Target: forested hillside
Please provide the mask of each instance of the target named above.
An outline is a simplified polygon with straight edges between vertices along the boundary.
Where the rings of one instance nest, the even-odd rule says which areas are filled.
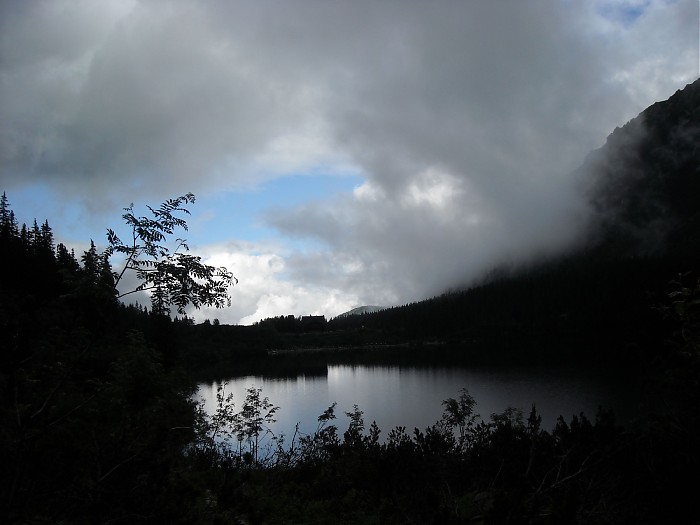
[[[528,266],[497,271],[478,285],[421,302],[361,316],[333,319],[328,328],[342,330],[374,330],[379,338],[400,337],[413,341],[465,342],[465,352],[489,353],[495,360],[578,359],[595,361],[602,359],[633,365],[649,358],[662,346],[665,329],[655,309],[675,286],[671,281],[693,282],[693,276],[682,277],[687,272],[697,272],[700,267],[700,210],[696,204],[700,191],[700,79],[665,101],[654,104],[633,120],[612,133],[603,147],[590,154],[576,175],[591,207],[591,219],[583,242],[568,253]]]
[[[168,308],[227,303],[220,287],[234,279],[225,269],[206,268],[195,255],[182,258],[149,248],[166,240],[147,225],[169,235],[168,224],[192,195],[164,202],[153,220],[134,216],[129,207],[123,217],[144,235],[143,244],[124,245],[108,230],[109,249],[99,253],[94,243],[80,255],[56,241],[48,220],[20,226],[7,194],[0,200],[0,457],[0,522],[18,523],[697,523],[694,478],[700,465],[696,436],[700,430],[700,297],[698,229],[698,81],[615,132],[603,148],[588,158],[578,174],[586,180],[594,216],[585,247],[535,266],[497,272],[476,287],[376,313],[332,319],[323,330],[305,330],[302,320],[280,318],[248,327],[193,322],[187,317],[171,319]],[[319,416],[316,433],[273,439],[269,448],[259,446],[277,410],[257,388],[249,389],[245,400],[234,400],[220,390],[216,413],[209,417],[190,398],[197,382],[192,373],[225,360],[239,370],[257,363],[270,371],[295,374],[311,365],[323,368],[330,359],[344,359],[343,346],[372,350],[359,357],[400,361],[406,354],[450,363],[480,361],[506,365],[516,362],[584,361],[599,367],[613,363],[642,377],[654,407],[624,429],[607,410],[559,421],[553,431],[542,430],[535,406],[528,417],[513,408],[480,422],[473,411],[476,402],[466,390],[443,402],[443,417],[428,429],[382,429],[364,422],[361,406],[348,413],[345,425],[337,423],[334,405]],[[153,292],[150,309],[120,303],[119,273],[111,267],[111,256],[119,250]],[[190,281],[179,264],[195,269],[216,282]],[[279,351],[303,347],[329,348],[313,355]]]
[[[473,410],[476,401],[465,390],[443,404],[443,417],[428,429],[382,429],[365,423],[360,406],[348,413],[345,425],[337,422],[333,406],[319,416],[318,430],[314,434],[273,439],[270,449],[258,446],[277,410],[258,389],[249,389],[246,400],[234,400],[221,391],[216,413],[209,418],[189,400],[194,384],[180,368],[193,360],[192,351],[225,346],[244,362],[266,359],[266,366],[275,360],[263,348],[280,335],[263,327],[233,327],[207,323],[195,326],[187,319],[175,322],[162,313],[147,313],[143,308],[118,305],[107,259],[92,246],[78,257],[60,245],[53,250],[51,227],[18,228],[5,197],[2,241],[5,269],[14,266],[15,280],[4,276],[0,283],[3,336],[0,409],[1,511],[3,522],[12,523],[451,523],[633,523],[686,522],[694,515],[693,486],[686,481],[699,467],[696,446],[699,360],[698,301],[700,285],[680,287],[662,305],[669,314],[667,344],[659,350],[647,388],[664,410],[623,429],[607,411],[560,420],[552,431],[542,430],[535,407],[528,418],[512,408],[479,422]],[[519,288],[504,284],[508,294],[533,293],[538,276],[521,279]],[[483,288],[487,296],[498,289],[495,283]],[[412,309],[395,309],[391,315],[404,315]],[[446,306],[459,295],[441,297]],[[504,323],[510,306],[502,302]],[[331,333],[314,333],[313,337],[331,337]]]

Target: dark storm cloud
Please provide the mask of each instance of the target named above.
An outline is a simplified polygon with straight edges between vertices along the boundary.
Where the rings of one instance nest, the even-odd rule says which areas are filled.
[[[188,191],[225,190],[306,169],[335,169],[341,163],[362,173],[367,181],[351,195],[270,213],[269,220],[284,234],[321,239],[329,251],[288,256],[285,275],[315,286],[333,286],[355,292],[360,301],[373,304],[418,298],[476,277],[496,263],[527,258],[557,249],[570,242],[586,211],[568,174],[617,126],[697,76],[697,2],[555,1],[519,2],[199,2],[158,0],[147,2],[68,2],[2,2],[0,117],[0,161],[6,186],[42,181],[72,192],[79,199],[110,198],[122,205],[137,191],[143,200]]]
[[[110,186],[147,187],[170,183],[177,187],[182,178],[200,175],[207,177],[213,166],[247,147],[259,137],[255,127],[234,126],[231,122],[266,122],[267,116],[260,103],[260,87],[237,76],[235,69],[216,53],[216,43],[201,38],[206,31],[196,13],[173,11],[164,6],[143,6],[135,9],[123,18],[90,50],[86,60],[70,62],[47,57],[42,68],[16,66],[7,75],[13,92],[4,94],[5,100],[14,102],[3,106],[7,123],[21,122],[28,132],[5,141],[11,149],[3,155],[17,177],[29,175],[39,178],[60,177],[63,183],[93,184],[96,189],[112,190]],[[49,108],[30,106],[38,98],[34,93],[24,94],[27,85],[63,93],[62,100],[48,100]],[[52,68],[76,68],[74,76],[46,74]],[[16,104],[26,100],[25,111],[15,112]],[[49,120],[44,112],[51,109]]]
[[[368,303],[382,302],[373,290],[393,290],[398,301],[420,298],[473,279],[495,265],[527,260],[560,249],[575,240],[577,230],[585,221],[585,206],[569,175],[588,151],[603,143],[606,134],[655,100],[670,95],[679,85],[668,76],[692,80],[697,74],[696,24],[697,8],[690,2],[650,7],[629,31],[597,17],[592,3],[516,3],[451,4],[439,10],[425,7],[394,13],[391,32],[364,33],[361,46],[368,50],[346,63],[342,95],[329,110],[337,142],[344,145],[368,175],[369,183],[353,200],[310,205],[290,213],[273,213],[269,219],[284,232],[315,236],[331,244],[334,252],[358,259],[355,265],[339,265],[336,279],[353,279]],[[316,255],[299,266],[300,278],[313,279],[315,265],[323,264]],[[433,190],[443,193],[443,200],[415,199]]]

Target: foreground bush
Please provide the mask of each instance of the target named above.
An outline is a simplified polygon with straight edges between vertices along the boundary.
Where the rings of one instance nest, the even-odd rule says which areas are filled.
[[[333,405],[319,417],[316,433],[306,436],[294,435],[288,444],[271,434],[258,413],[252,422],[232,410],[231,397],[219,396],[219,408],[211,421],[222,421],[222,413],[238,422],[238,434],[232,433],[233,441],[212,439],[212,422],[190,455],[218,473],[211,480],[212,503],[208,519],[262,523],[658,523],[673,519],[676,523],[692,522],[691,488],[678,473],[698,466],[698,455],[684,438],[663,430],[663,425],[626,430],[616,424],[613,414],[601,410],[592,422],[582,414],[566,422],[562,417],[551,432],[542,429],[534,406],[527,420],[519,410],[509,409],[483,422],[474,411],[475,401],[465,389],[458,398],[445,400],[443,417],[433,426],[409,434],[401,426],[390,431],[384,438],[374,422],[367,430],[359,407],[346,414],[349,419],[347,430],[340,436]],[[261,453],[260,436],[269,436],[265,453]],[[253,440],[244,428],[258,428]],[[266,398],[259,405],[272,406]]]

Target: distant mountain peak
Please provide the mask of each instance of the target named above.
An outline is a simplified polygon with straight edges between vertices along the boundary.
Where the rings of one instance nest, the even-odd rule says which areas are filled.
[[[378,312],[387,308],[383,306],[369,305],[363,305],[365,306],[360,306],[349,311],[340,314],[335,318],[341,318],[356,315],[368,314]]]

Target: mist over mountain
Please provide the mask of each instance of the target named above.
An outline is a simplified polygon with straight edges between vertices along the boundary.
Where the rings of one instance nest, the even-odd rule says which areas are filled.
[[[170,523],[176,525],[300,523],[311,525],[368,523],[437,525],[522,523],[615,525],[698,522],[696,477],[700,469],[700,113],[698,0],[537,0],[295,2],[156,0],[0,0],[0,524]]]
[[[493,273],[490,280],[470,289],[372,313],[374,307],[362,306],[327,322],[323,316],[277,316],[248,327],[167,317],[162,311],[119,304],[109,256],[100,256],[93,243],[80,257],[55,240],[48,221],[20,227],[5,193],[0,202],[0,326],[8,347],[1,355],[0,384],[6,386],[0,407],[0,450],[5,451],[0,484],[14,492],[1,495],[12,522],[101,522],[106,517],[153,516],[164,522],[204,523],[218,511],[223,523],[271,500],[262,494],[291,494],[294,499],[266,512],[285,517],[298,510],[298,494],[303,490],[315,519],[319,501],[367,509],[367,515],[395,504],[397,491],[383,492],[374,480],[385,478],[405,492],[430,523],[458,523],[456,519],[429,520],[446,496],[443,490],[424,501],[425,487],[457,486],[471,472],[479,475],[456,489],[449,511],[478,494],[511,508],[519,519],[526,510],[537,520],[543,515],[533,503],[548,480],[551,501],[566,501],[574,491],[595,495],[563,511],[560,521],[586,522],[615,500],[619,518],[604,523],[685,523],[694,510],[692,487],[686,481],[699,467],[697,446],[700,363],[700,279],[680,274],[700,268],[698,196],[698,81],[616,130],[603,147],[589,155],[577,174],[592,210],[586,243],[577,249],[526,267]],[[568,423],[561,417],[551,435],[542,429],[535,405],[528,420],[512,408],[466,430],[469,447],[454,441],[458,426],[441,426],[470,412],[476,401],[463,389],[459,401],[449,398],[441,422],[411,437],[397,426],[382,445],[375,422],[365,436],[361,410],[356,404],[342,442],[332,425],[334,404],[318,418],[320,430],[285,449],[282,440],[269,461],[256,459],[256,441],[231,433],[236,449],[218,449],[218,426],[191,402],[194,388],[184,369],[220,380],[231,369],[241,376],[328,377],[330,363],[441,367],[511,367],[524,364],[526,372],[561,364],[584,374],[611,373],[622,390],[643,379],[645,390],[638,398],[641,419],[617,428],[613,411],[599,410],[594,425],[581,413]],[[239,414],[222,388],[217,392],[222,420],[259,428],[263,408],[268,422],[277,409],[253,386]],[[349,490],[315,492],[322,478],[350,480],[346,487],[374,485],[348,500]],[[204,510],[197,504],[214,494],[224,495]],[[401,502],[396,521],[404,520],[406,505]],[[495,496],[494,480],[505,479]],[[445,483],[433,481],[438,470]]]
[[[604,146],[588,155],[577,176],[591,206],[592,216],[588,231],[588,246],[615,257],[632,256],[674,256],[691,257],[700,253],[700,210],[697,205],[700,194],[700,79],[678,91],[666,101],[656,103],[645,110],[641,114],[610,134]]]
[[[336,317],[340,318],[353,315],[359,315],[378,312],[386,308],[386,307],[382,306],[370,305],[363,305],[365,306],[360,306],[346,312],[340,314]]]
[[[580,242],[568,251],[527,265],[498,267],[483,281],[461,291],[454,291],[426,300],[362,316],[361,327],[398,340],[458,343],[460,348],[505,360],[549,360],[559,358],[612,359],[619,363],[640,363],[663,347],[663,322],[657,307],[668,299],[671,281],[700,268],[700,215],[696,204],[700,191],[700,118],[700,79],[662,102],[653,105],[609,136],[604,146],[589,154],[575,174],[590,208],[590,220]],[[359,316],[349,316],[332,320],[329,327],[348,329],[360,326]]]

